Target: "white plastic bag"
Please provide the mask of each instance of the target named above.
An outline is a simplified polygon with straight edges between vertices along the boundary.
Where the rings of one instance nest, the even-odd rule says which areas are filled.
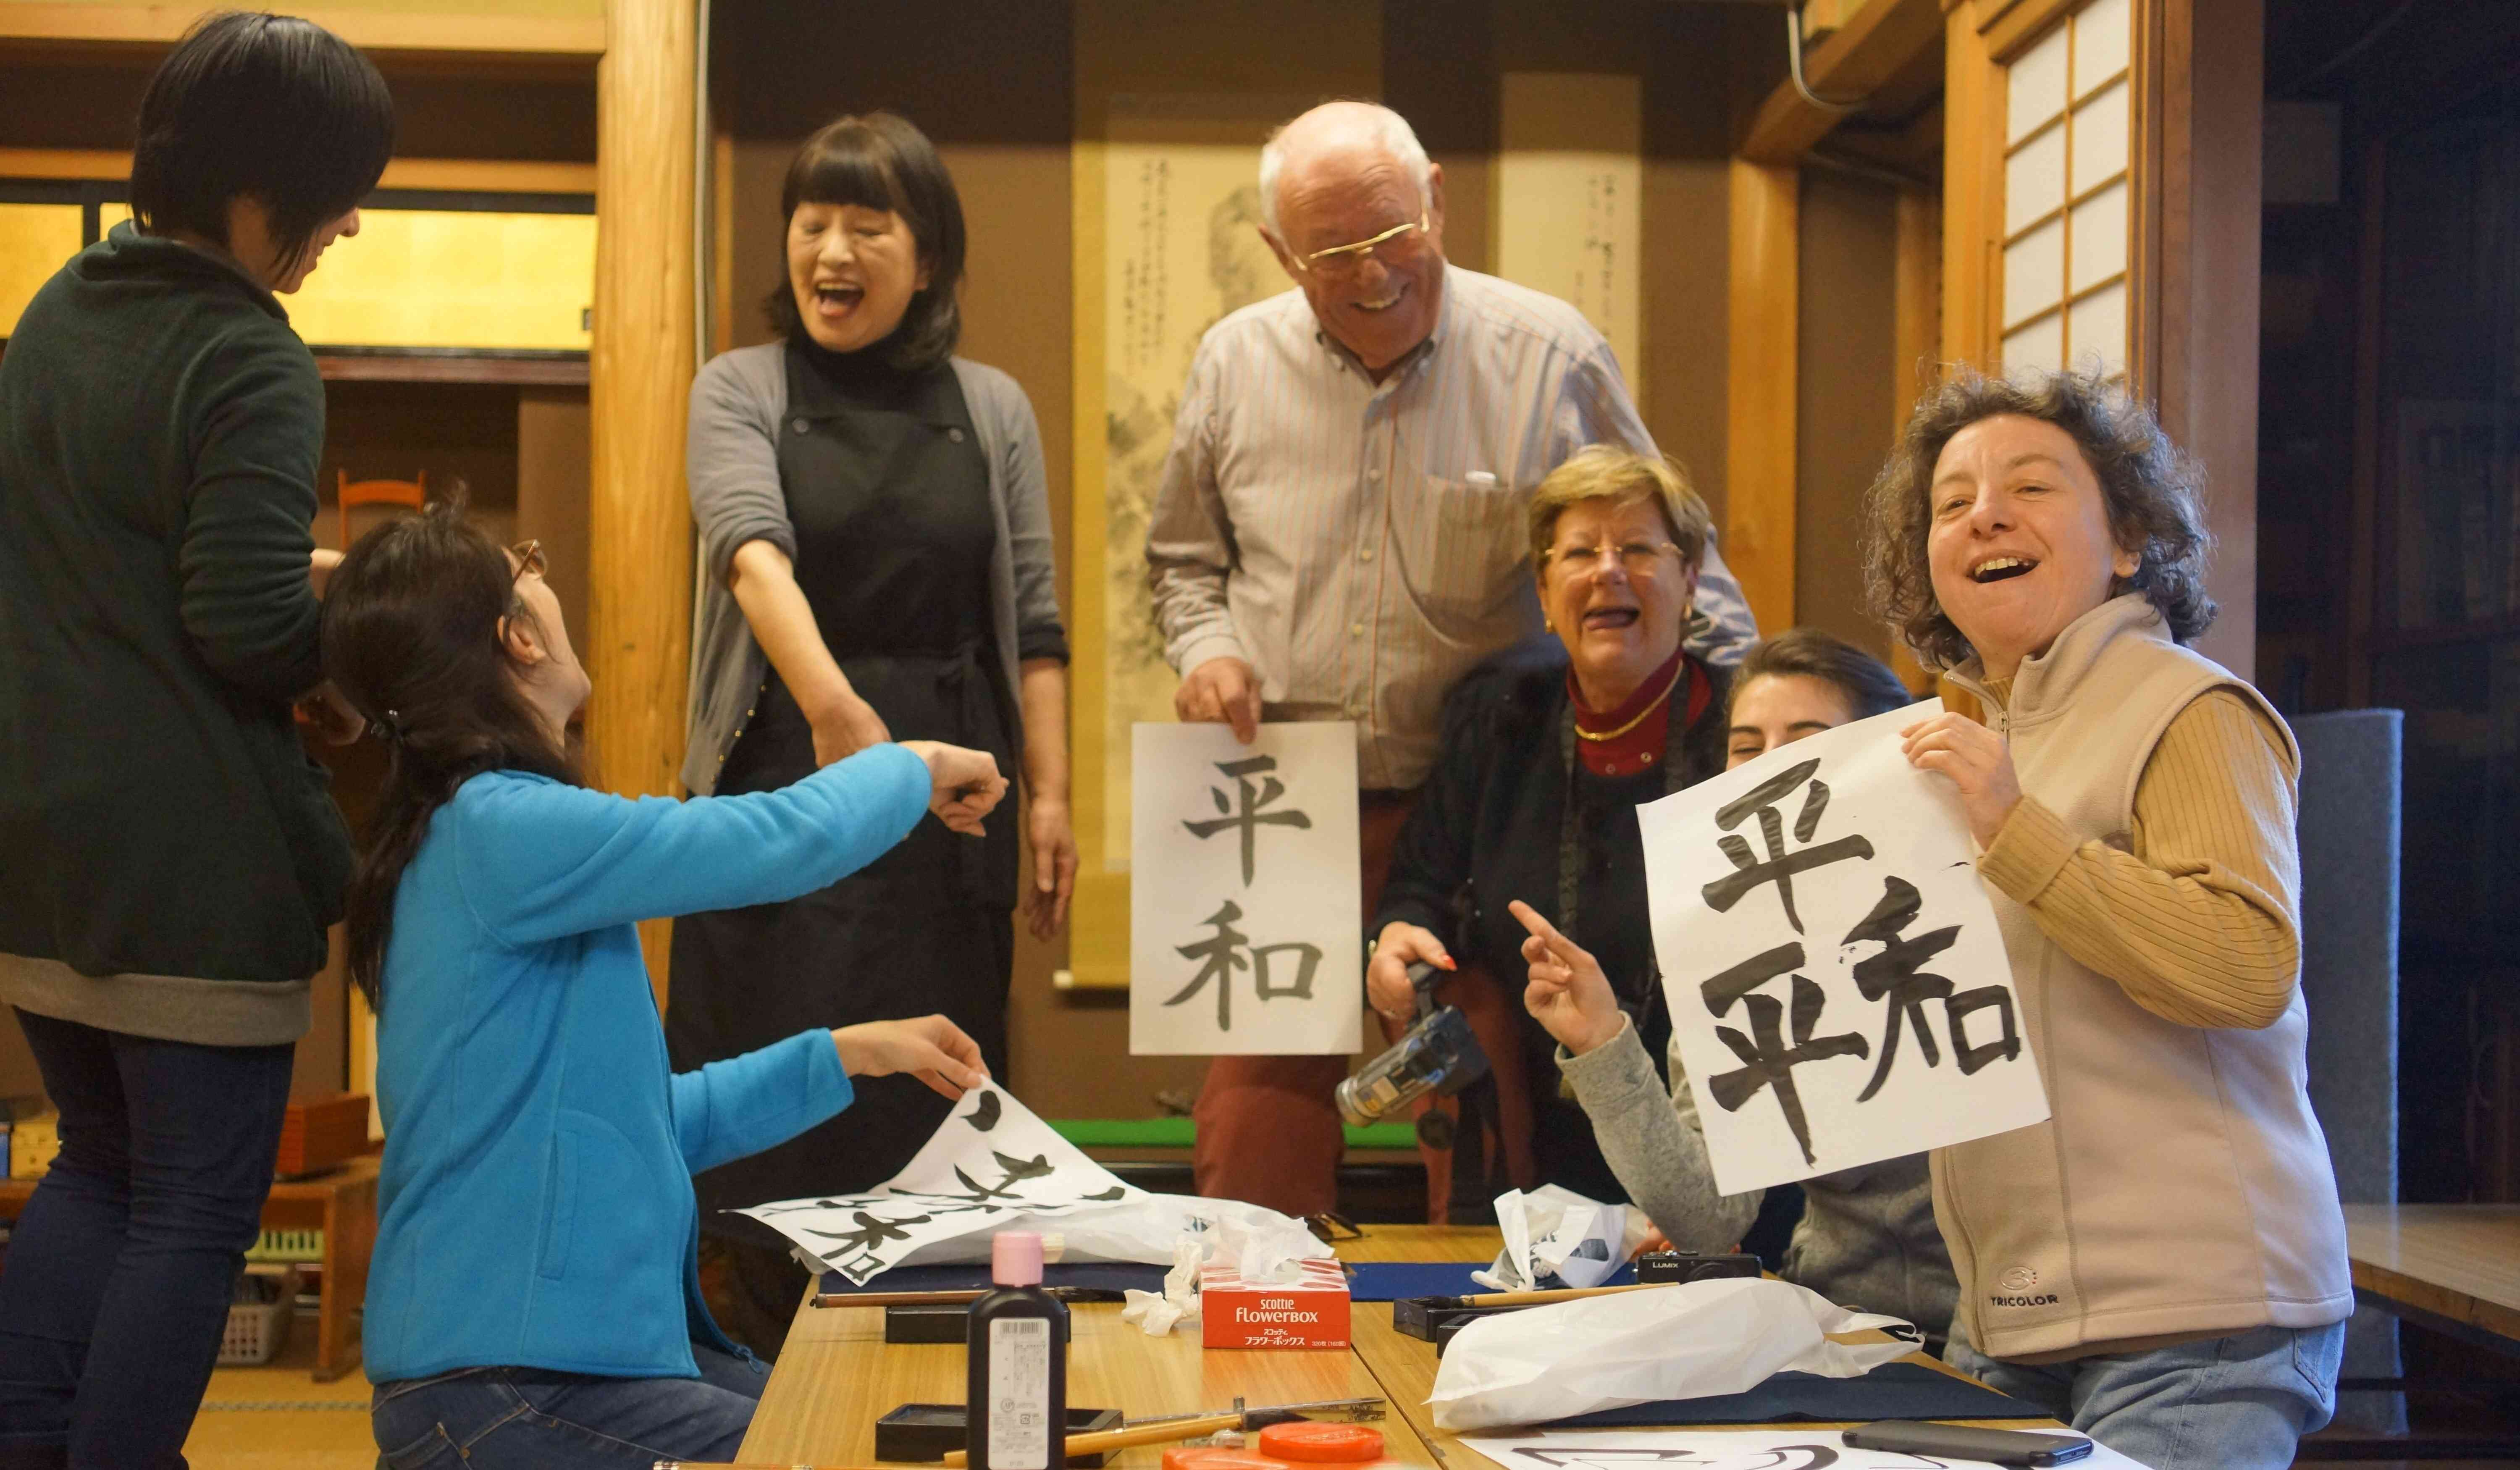
[[[1435,1426],[1451,1431],[1541,1423],[1623,1405],[1742,1393],[1778,1371],[1795,1370],[1834,1378],[1854,1377],[1915,1350],[1912,1341],[1854,1346],[1830,1342],[1823,1334],[1910,1324],[1894,1317],[1852,1312],[1793,1283],[1764,1278],[1732,1278],[1594,1297],[1474,1319],[1455,1337],[1443,1357],[1430,1399]]]
[[[1650,1225],[1642,1211],[1599,1203],[1553,1184],[1529,1191],[1508,1190],[1493,1202],[1505,1247],[1487,1270],[1472,1272],[1473,1279],[1495,1291],[1515,1291],[1541,1286],[1581,1288],[1598,1285],[1632,1258]]]
[[[1288,1238],[1286,1231],[1305,1231],[1301,1223],[1264,1207],[1237,1201],[1165,1194],[1141,1194],[1122,1203],[1074,1208],[1053,1216],[1031,1217],[1018,1210],[991,1216],[972,1216],[968,1231],[923,1244],[895,1264],[903,1266],[988,1262],[993,1234],[1006,1230],[1056,1230],[1064,1235],[1066,1262],[1128,1262],[1172,1266],[1176,1242],[1186,1233],[1207,1243],[1209,1259],[1233,1259],[1250,1237]],[[1315,1241],[1314,1250],[1319,1257],[1332,1256],[1330,1249]]]

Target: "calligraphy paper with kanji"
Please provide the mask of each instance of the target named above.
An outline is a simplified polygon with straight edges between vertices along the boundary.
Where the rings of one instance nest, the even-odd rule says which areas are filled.
[[[1263,724],[1253,744],[1240,744],[1226,725],[1142,723],[1135,728],[1132,877],[1131,1051],[1136,1054],[1351,1054],[1361,1047],[1362,972],[1355,731],[1345,722]]]
[[[999,1087],[990,1085],[970,1090],[903,1172],[869,1193],[778,1202],[739,1211],[773,1226],[829,1267],[860,1284],[933,1243],[976,1232],[1015,1227],[1018,1219],[1059,1216],[1150,1198],[1102,1169]]]
[[[1908,764],[1898,732],[1939,708],[1921,704],[1809,736],[1640,810],[1656,952],[1673,1024],[1719,1190],[1730,1195],[2029,1126],[2049,1116],[2038,1063],[1958,794],[1947,780]]]

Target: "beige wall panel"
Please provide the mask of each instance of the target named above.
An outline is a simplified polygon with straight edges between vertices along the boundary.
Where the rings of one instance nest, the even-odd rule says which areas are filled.
[[[1644,169],[1643,361],[1639,375],[1653,390],[1640,405],[1657,446],[1687,467],[1717,526],[1726,517],[1727,263],[1725,223],[1729,201],[1728,164],[1715,158],[1651,158]]]
[[[1508,71],[1501,83],[1501,150],[1493,203],[1498,275],[1571,302],[1608,339],[1636,396],[1644,400],[1645,356],[1639,292],[1642,212],[1642,80],[1632,73]]]

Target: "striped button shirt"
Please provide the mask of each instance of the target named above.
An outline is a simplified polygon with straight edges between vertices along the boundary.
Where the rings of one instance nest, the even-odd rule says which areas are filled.
[[[1367,788],[1415,788],[1434,763],[1441,704],[1453,682],[1480,659],[1542,632],[1524,509],[1539,480],[1584,446],[1604,441],[1655,454],[1606,341],[1570,304],[1492,277],[1449,266],[1438,328],[1377,384],[1318,324],[1302,292],[1291,290],[1230,315],[1206,334],[1193,360],[1150,519],[1147,554],[1155,611],[1171,665],[1185,674],[1217,655],[1242,657],[1256,672],[1268,720],[1353,720],[1359,728],[1359,781]],[[1739,587],[1708,545],[1687,643],[1702,659],[1733,664],[1757,635]]]

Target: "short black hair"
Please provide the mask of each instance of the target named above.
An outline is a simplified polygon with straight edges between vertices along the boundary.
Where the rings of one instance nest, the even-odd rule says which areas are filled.
[[[1852,719],[1863,719],[1903,708],[1916,700],[1889,667],[1857,646],[1817,628],[1805,626],[1788,629],[1753,646],[1734,673],[1730,690],[1734,700],[1753,679],[1763,676],[1801,676],[1819,679],[1834,687],[1844,696]]]
[[[237,197],[251,198],[266,210],[283,264],[294,265],[324,224],[347,212],[373,190],[391,155],[396,123],[393,103],[381,74],[361,52],[324,28],[301,19],[260,13],[225,12],[207,16],[191,28],[156,71],[141,104],[129,185],[130,200],[138,228],[155,235],[184,230],[229,245],[227,207]]]
[[[891,366],[914,371],[942,365],[952,357],[961,333],[957,292],[966,258],[966,228],[957,189],[933,144],[916,125],[893,112],[881,111],[840,117],[810,136],[791,159],[781,194],[781,266],[779,284],[764,302],[772,328],[791,343],[811,343],[795,300],[786,261],[787,228],[801,203],[853,205],[896,212],[908,227],[929,279],[913,297],[900,324],[880,347]]]

